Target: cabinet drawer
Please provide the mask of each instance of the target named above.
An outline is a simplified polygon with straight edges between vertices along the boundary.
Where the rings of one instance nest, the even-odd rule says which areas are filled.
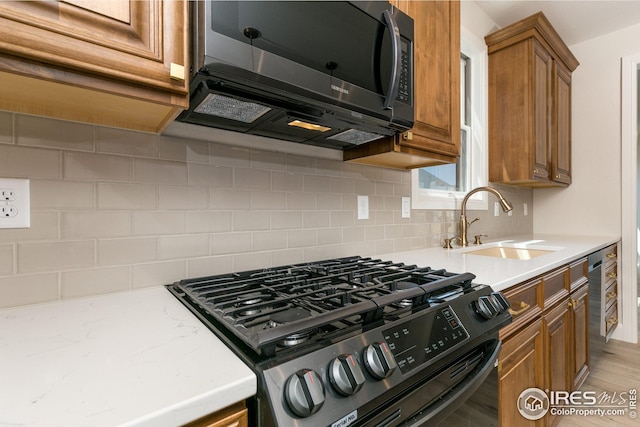
[[[617,282],[615,280],[607,284],[607,288],[605,289],[603,299],[604,297],[604,304],[605,310],[608,310],[613,303],[617,302],[617,298],[618,290]]]
[[[564,267],[544,276],[542,280],[543,298],[543,310],[546,310],[569,295],[569,267]]]
[[[617,261],[618,254],[617,253],[618,248],[617,244],[614,244],[604,250],[603,257],[603,263],[605,270],[613,263]]]
[[[605,283],[605,286],[609,286],[609,282],[616,281],[617,279],[617,261],[614,261],[608,265],[604,267],[603,274],[603,283]]]
[[[570,288],[572,292],[579,288],[581,286],[588,281],[588,260],[585,258],[575,262],[569,266]]]
[[[618,318],[617,301],[607,310],[605,315],[604,322],[605,339],[608,340],[610,336],[614,330],[617,326],[618,322]]]
[[[513,318],[512,323],[508,325],[500,331],[500,337],[503,339],[511,335],[541,313],[540,303],[538,298],[539,290],[542,285],[542,279],[538,279],[512,287],[503,292],[511,306],[509,311]]]

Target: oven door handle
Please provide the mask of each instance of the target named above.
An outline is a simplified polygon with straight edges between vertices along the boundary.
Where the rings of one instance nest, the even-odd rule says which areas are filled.
[[[428,422],[434,421],[434,417],[445,417],[449,415],[469,398],[481,385],[487,378],[495,367],[501,347],[501,342],[499,341],[478,373],[468,382],[464,381],[452,390],[449,395],[430,406],[424,411],[422,416],[408,420],[406,427],[415,427],[423,425]]]

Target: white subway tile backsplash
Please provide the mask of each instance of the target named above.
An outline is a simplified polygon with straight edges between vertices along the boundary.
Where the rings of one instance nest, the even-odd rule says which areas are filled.
[[[182,162],[178,162],[137,158],[133,158],[134,180],[141,183],[151,183],[175,185],[187,185],[187,165]]]
[[[97,205],[99,209],[112,209],[143,210],[156,209],[158,206],[158,186],[150,184],[109,183],[97,183]]]
[[[276,153],[32,117],[0,112],[0,176],[30,178],[31,186],[32,225],[29,229],[4,230],[0,235],[0,308],[166,284],[184,278],[355,255],[374,256],[381,253],[440,245],[443,238],[456,234],[458,211],[412,211],[410,220],[400,217],[401,197],[411,195],[411,173],[337,161]],[[486,212],[477,213],[483,219],[473,227],[494,237],[531,231],[532,215],[525,217],[516,209],[514,216],[494,218]],[[532,190],[501,188],[510,199],[533,206]],[[357,195],[369,196],[369,220],[356,220]]]
[[[233,168],[226,166],[210,165],[190,163],[188,166],[188,179],[189,185],[202,186],[217,188],[229,188],[233,186]]]
[[[96,151],[103,153],[119,154],[133,156],[156,157],[158,152],[158,136],[145,133],[109,128],[97,127],[96,138],[97,142]]]
[[[211,240],[210,249],[211,255],[216,255],[240,253],[251,252],[252,244],[252,232],[245,232],[237,233],[217,233],[211,236]]]
[[[186,234],[199,233],[210,233],[227,232],[232,231],[232,217],[230,212],[200,211],[188,211],[186,214]]]
[[[4,244],[0,246],[0,276],[9,275],[14,273],[14,244]]]
[[[78,209],[93,209],[95,206],[95,186],[93,183],[78,181],[48,180],[34,179],[30,181],[31,209],[57,209],[61,210]]]
[[[2,145],[0,148],[0,176],[4,177],[19,178],[28,178],[32,179],[36,178],[55,179],[62,177],[61,162],[62,153],[59,151],[46,149],[21,147],[10,145]]]
[[[137,236],[160,235],[168,235],[185,234],[186,228],[186,213],[183,211],[134,211],[132,214],[132,235]]]
[[[287,235],[280,231],[258,231],[252,233],[252,251],[261,251],[270,250],[283,249],[287,248]]]
[[[257,211],[238,211],[233,213],[233,231],[249,231],[266,230],[270,229],[270,217],[268,213]]]
[[[294,212],[273,212],[270,214],[271,222],[271,230],[279,230],[298,229],[303,227],[303,213],[298,211]]]
[[[0,111],[0,143],[7,144],[13,144],[13,115],[7,112]]]
[[[128,212],[120,211],[81,211],[79,212],[62,212],[60,221],[61,237],[64,240],[77,240],[98,238],[121,237],[127,237],[130,232],[130,216]]]
[[[288,248],[295,248],[313,246],[317,245],[317,238],[315,230],[293,230],[288,232],[286,238],[288,242]]]
[[[71,122],[64,122],[57,120],[42,117],[17,115],[15,123],[16,131],[16,142],[18,145],[43,147],[83,151],[94,151],[94,127],[89,125]]]
[[[243,168],[234,168],[234,188],[265,190],[269,190],[271,187],[271,171]]]
[[[249,210],[251,207],[251,191],[247,190],[231,189],[220,189],[214,188],[210,190],[210,208],[217,210],[228,210],[232,211],[243,210]]]
[[[209,255],[209,235],[201,234],[196,235],[172,236],[158,237],[158,258],[162,260],[183,259]]]
[[[187,260],[187,272],[185,277],[199,277],[222,274],[226,274],[233,271],[233,255],[223,255],[219,256],[201,257]]]
[[[97,241],[97,253],[98,265],[103,266],[130,264],[157,260],[157,238],[145,237],[140,238],[102,239]]]
[[[160,136],[158,143],[158,156],[160,159],[180,161],[195,163],[209,163],[210,158],[209,153],[209,144],[205,142],[195,141],[185,141],[171,137]]]
[[[322,228],[331,226],[331,211],[308,211],[303,213],[303,228]]]
[[[45,274],[34,274],[14,276],[0,277],[0,308],[4,308],[55,301],[59,299],[59,282],[57,273],[49,273]]]
[[[292,210],[314,210],[318,208],[317,199],[317,195],[312,193],[300,192],[292,192],[287,194],[287,209]]]
[[[259,191],[252,191],[251,196],[251,208],[254,210],[284,210],[287,206],[287,194],[284,192],[269,191],[271,192]]]
[[[61,276],[61,298],[75,298],[108,293],[124,291],[129,289],[129,266],[120,266],[116,267],[100,268],[88,270],[82,270],[63,272]]]
[[[18,273],[54,272],[77,268],[87,268],[95,265],[95,241],[67,241],[63,242],[29,243],[18,243]]]
[[[132,266],[132,272],[131,287],[135,289],[161,285],[173,283],[186,277],[186,261],[170,261],[142,264],[137,264]]]
[[[131,180],[132,172],[131,164],[133,159],[126,157],[103,154],[99,154],[75,152],[63,152],[64,158],[64,167],[63,172],[65,178],[78,180],[83,179],[89,181],[127,181]]]
[[[199,210],[208,208],[209,204],[209,190],[205,187],[168,186],[159,186],[159,208],[167,210]]]

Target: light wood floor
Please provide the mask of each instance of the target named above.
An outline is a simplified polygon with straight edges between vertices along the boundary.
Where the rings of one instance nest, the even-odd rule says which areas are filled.
[[[598,395],[605,390],[610,396],[614,393],[628,392],[631,388],[640,390],[640,344],[632,344],[611,340],[604,348],[599,358],[591,361],[591,371],[585,383],[581,388],[582,391],[596,391]],[[559,427],[580,427],[603,426],[611,427],[624,426],[640,427],[640,403],[637,410],[639,418],[631,419],[628,415],[603,417],[593,416],[564,416],[559,423]]]

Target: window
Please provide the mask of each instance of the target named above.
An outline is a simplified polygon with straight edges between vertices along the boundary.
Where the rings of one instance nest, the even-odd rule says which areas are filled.
[[[412,204],[414,209],[458,209],[461,201],[467,192],[474,188],[487,184],[487,138],[486,101],[487,81],[486,48],[483,42],[463,29],[461,33],[461,119],[460,156],[455,164],[439,165],[412,170]],[[470,210],[487,210],[487,196],[484,191],[472,196],[467,205]]]

